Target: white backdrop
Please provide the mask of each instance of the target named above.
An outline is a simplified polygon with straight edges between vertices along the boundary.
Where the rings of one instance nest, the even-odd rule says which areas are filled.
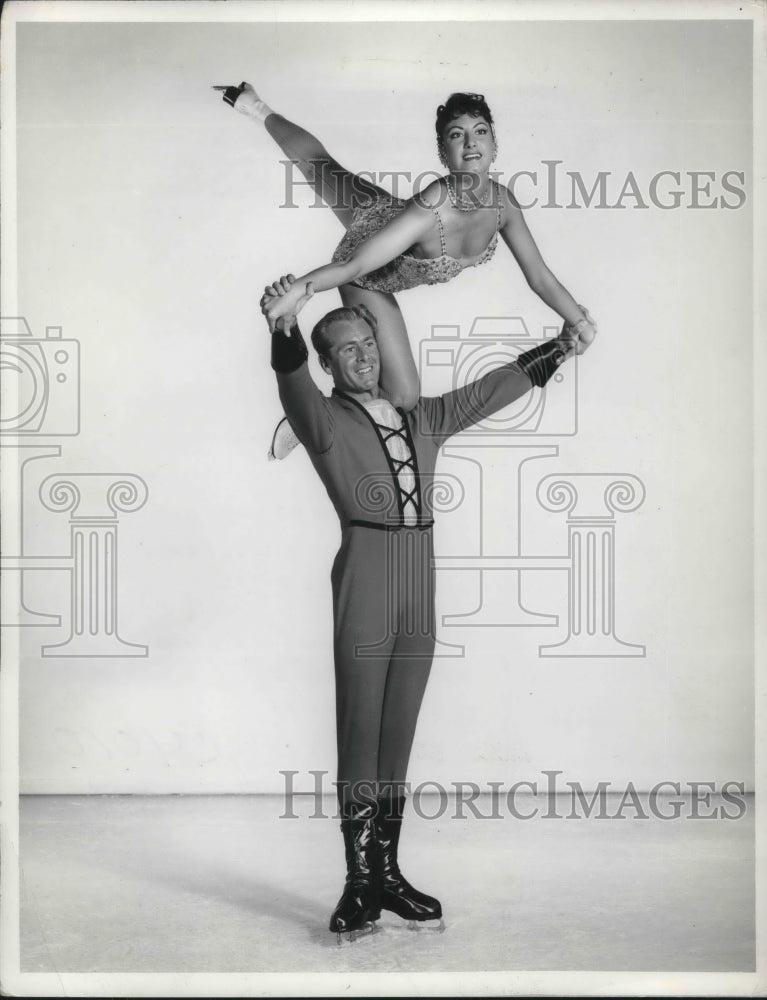
[[[37,487],[51,473],[133,473],[150,489],[146,506],[119,519],[119,631],[125,640],[149,646],[147,657],[49,658],[40,646],[67,638],[69,619],[68,573],[26,573],[26,606],[63,617],[62,628],[26,628],[19,684],[22,792],[279,792],[282,770],[335,769],[329,571],[340,535],[334,513],[304,453],[270,464],[265,456],[279,407],[258,300],[265,281],[324,263],[342,233],[336,219],[299,188],[296,209],[285,209],[282,156],[264,131],[232,112],[209,87],[249,79],[274,109],[314,130],[342,163],[356,170],[436,170],[433,112],[454,89],[484,92],[497,120],[501,171],[537,170],[543,203],[545,160],[561,160],[561,205],[570,203],[566,171],[580,171],[588,187],[605,170],[612,204],[632,170],[648,207],[530,208],[527,220],[552,271],[599,320],[601,336],[579,365],[578,434],[544,441],[560,453],[525,466],[520,499],[503,449],[483,459],[497,517],[487,544],[501,555],[514,544],[517,504],[525,513],[524,553],[563,556],[568,547],[565,517],[537,506],[536,482],[549,473],[631,473],[646,487],[645,503],[616,524],[616,632],[624,641],[646,645],[645,657],[542,658],[537,647],[566,637],[566,574],[528,574],[522,587],[526,607],[560,617],[559,628],[445,628],[441,638],[465,646],[464,658],[436,660],[422,712],[411,769],[412,781],[517,781],[555,768],[587,788],[603,780],[645,788],[662,779],[752,782],[753,744],[751,25],[726,22],[541,22],[382,24],[21,24],[17,28],[18,293],[4,299],[3,315],[24,315],[37,338],[52,324],[80,342],[80,434],[60,439],[62,456],[30,463],[24,487],[25,554],[67,553],[67,515],[42,508]],[[435,323],[469,328],[475,315],[522,316],[535,337],[557,319],[530,291],[503,245],[492,263],[445,286],[406,292],[400,298],[416,353]],[[710,195],[720,197],[726,171],[744,172],[745,202],[738,208],[694,208],[689,171],[714,172]],[[476,509],[443,514],[435,536],[439,554],[469,554]],[[440,573],[440,612],[469,612],[479,600],[477,576]],[[680,207],[664,210],[648,200],[649,180],[665,169],[682,172]],[[304,329],[339,301],[334,291],[318,297],[305,312]],[[477,491],[464,463],[446,457],[440,467]]]

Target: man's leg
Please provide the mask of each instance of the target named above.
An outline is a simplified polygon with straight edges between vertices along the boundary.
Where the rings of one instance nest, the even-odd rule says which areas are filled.
[[[406,782],[407,770],[419,713],[431,668],[434,645],[434,637],[400,636],[395,645],[386,680],[378,755],[378,782],[380,792],[395,795],[400,793]]]
[[[405,802],[405,782],[419,712],[431,668],[435,642],[434,613],[434,581],[431,532],[413,531],[400,550],[404,557],[400,562],[399,583],[402,600],[396,640],[386,681],[378,760],[379,796],[376,830],[379,852],[381,888],[381,907],[413,922],[439,920],[439,929],[443,929],[441,904],[438,900],[414,888],[399,871],[398,848]]]
[[[338,794],[347,865],[347,878],[343,893],[331,918],[330,929],[337,932],[354,931],[380,916],[380,896],[375,821],[377,806],[377,776],[381,721],[389,660],[394,643],[386,579],[388,542],[385,532],[357,527],[344,530],[341,547],[333,567],[334,640],[338,755]]]
[[[433,538],[431,529],[408,528],[399,532],[389,550],[398,602],[396,622],[396,641],[393,646],[385,692],[381,726],[378,766],[379,781],[382,785],[404,783],[420,707],[432,664],[435,642]]]
[[[348,649],[337,647],[335,668],[338,765],[338,799],[342,807],[351,802],[364,803],[376,799],[380,731],[388,664],[388,657],[378,656],[360,660]]]
[[[351,800],[364,801],[376,796],[379,767],[378,757],[384,701],[390,659],[396,640],[395,632],[397,593],[395,580],[391,579],[390,539],[387,532],[361,527],[344,529],[341,547],[332,570],[333,595],[339,798],[341,804]]]

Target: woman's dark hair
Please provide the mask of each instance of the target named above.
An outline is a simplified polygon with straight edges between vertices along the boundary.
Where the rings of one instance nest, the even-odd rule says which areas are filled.
[[[438,147],[442,157],[442,142],[444,129],[450,122],[459,117],[466,114],[476,117],[482,117],[487,121],[495,139],[495,131],[492,115],[483,95],[481,94],[460,92],[451,94],[446,103],[438,107],[435,126],[436,130]]]
[[[367,323],[376,338],[378,331],[376,316],[363,304],[346,307],[340,307],[331,311],[318,321],[311,333],[311,343],[318,354],[326,356],[330,345],[326,336],[327,330],[334,322],[361,319]]]

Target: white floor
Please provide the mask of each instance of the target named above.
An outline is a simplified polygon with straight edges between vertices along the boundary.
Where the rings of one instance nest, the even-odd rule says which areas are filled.
[[[344,882],[343,851],[338,823],[331,819],[279,819],[283,804],[276,796],[185,797],[67,796],[23,798],[21,808],[22,972],[273,972],[565,970],[725,972],[754,970],[754,897],[753,802],[741,820],[552,820],[476,819],[428,821],[408,813],[403,830],[400,864],[411,882],[443,900],[446,932],[409,931],[400,919],[384,913],[376,935],[339,948],[326,923]]]

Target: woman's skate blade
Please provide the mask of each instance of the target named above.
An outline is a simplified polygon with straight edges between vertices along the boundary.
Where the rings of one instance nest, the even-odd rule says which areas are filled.
[[[248,86],[244,81],[239,87],[232,85],[214,85],[210,88],[222,93],[222,99],[233,108],[245,88]]]
[[[300,443],[292,428],[284,416],[276,427],[268,455],[269,460],[281,460],[287,457]]]

